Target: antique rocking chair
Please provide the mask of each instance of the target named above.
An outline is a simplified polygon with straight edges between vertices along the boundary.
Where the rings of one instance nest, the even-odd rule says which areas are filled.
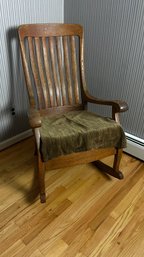
[[[104,100],[96,98],[90,95],[86,86],[84,66],[84,46],[83,29],[80,25],[70,24],[30,24],[26,25],[21,25],[18,30],[24,71],[29,98],[30,104],[29,121],[34,134],[35,140],[37,164],[39,177],[40,197],[41,202],[46,202],[45,185],[45,168],[53,169],[85,163],[93,162],[101,170],[119,179],[123,179],[123,174],[119,170],[119,165],[122,154],[122,149],[126,143],[124,133],[119,123],[119,113],[128,110],[128,106],[125,102],[117,100]],[[107,105],[112,107],[112,118],[105,118],[87,111],[87,102],[103,105]],[[99,160],[110,155],[114,155],[114,159],[113,168],[103,163]]]

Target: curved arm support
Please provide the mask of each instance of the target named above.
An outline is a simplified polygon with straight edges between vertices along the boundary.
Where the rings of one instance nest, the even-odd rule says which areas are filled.
[[[113,106],[112,107],[114,113],[124,112],[128,110],[128,106],[126,102],[119,100],[107,100],[96,98],[92,96],[87,92],[86,94],[85,92],[85,101],[88,102],[96,104],[105,105]]]
[[[31,128],[36,128],[41,127],[41,119],[40,112],[36,109],[31,108],[28,114],[29,120],[29,121]]]

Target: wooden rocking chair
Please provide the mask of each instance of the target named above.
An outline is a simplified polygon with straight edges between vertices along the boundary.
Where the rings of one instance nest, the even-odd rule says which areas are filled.
[[[122,154],[122,148],[125,147],[125,141],[124,134],[119,124],[119,113],[128,110],[128,106],[125,102],[117,100],[104,100],[96,98],[90,95],[86,86],[84,66],[84,46],[83,29],[80,25],[70,24],[30,24],[26,25],[21,25],[18,30],[23,64],[30,104],[29,121],[34,134],[35,139],[36,151],[35,149],[39,177],[40,195],[41,202],[46,202],[45,185],[45,168],[51,169],[55,169],[68,166],[92,162],[101,170],[119,179],[123,179],[123,174],[119,170],[119,165]],[[112,119],[103,118],[87,111],[87,102],[103,105],[107,105],[112,107]],[[114,158],[113,168],[110,167],[98,160],[113,154]],[[117,136],[113,137],[116,127],[119,141],[122,137],[122,142],[118,143]],[[105,130],[100,125],[104,123]],[[97,138],[99,138],[99,142],[97,144]]]

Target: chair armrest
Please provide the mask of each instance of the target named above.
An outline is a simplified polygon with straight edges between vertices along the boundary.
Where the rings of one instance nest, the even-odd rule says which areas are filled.
[[[107,100],[96,98],[92,96],[88,93],[85,94],[85,99],[86,101],[91,103],[104,105],[108,105],[112,106],[112,107],[114,110],[114,112],[124,112],[128,110],[128,106],[126,102],[119,100]]]
[[[36,109],[31,108],[29,111],[28,115],[29,119],[30,126],[33,128],[36,128],[41,127],[41,119],[40,112]]]

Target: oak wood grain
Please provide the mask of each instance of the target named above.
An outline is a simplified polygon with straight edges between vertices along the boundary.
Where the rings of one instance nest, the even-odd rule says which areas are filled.
[[[50,64],[48,60],[48,42],[46,45],[46,38],[44,37],[42,37],[42,45],[43,51],[44,61],[46,76],[48,84],[48,86],[47,90],[49,93],[50,102],[50,106],[55,106],[54,99],[54,95],[52,83],[52,75],[50,71]]]
[[[66,36],[63,37],[64,54],[65,65],[66,75],[66,80],[68,87],[67,86],[68,92],[68,98],[69,104],[71,104],[72,106],[73,102],[72,86],[71,78],[70,67],[69,53],[68,44],[68,39],[70,39]]]
[[[61,85],[61,89],[62,95],[63,105],[66,105],[67,103],[66,88],[64,74],[63,69],[64,71],[63,58],[62,60],[63,56],[63,50],[62,43],[63,45],[62,37],[56,37],[56,45],[57,49],[58,63],[59,73]]]
[[[78,86],[78,76],[77,71],[78,73],[78,67],[76,57],[76,47],[75,38],[76,37],[72,36],[70,38],[71,51],[72,65],[72,75],[74,87],[74,91],[75,101],[76,104],[80,103],[79,89]]]
[[[144,227],[144,214],[143,210],[144,206],[144,164],[138,160],[123,153],[122,161],[120,167],[124,170],[125,180],[119,181],[104,175],[91,164],[86,164],[70,167],[64,169],[50,170],[46,170],[46,191],[49,196],[45,205],[40,205],[37,193],[37,184],[33,181],[35,172],[33,166],[34,158],[32,153],[33,145],[33,138],[29,138],[5,150],[0,153],[0,174],[1,178],[0,185],[0,191],[1,195],[0,202],[0,226],[1,230],[0,237],[0,253],[2,257],[12,256],[43,257],[48,256],[53,257],[96,257],[100,256],[107,257],[127,257],[131,256],[138,257],[142,257],[144,253],[143,247],[144,241],[143,233]],[[102,160],[110,166],[113,162],[112,157],[108,157]]]
[[[42,91],[41,84],[39,77],[38,69],[36,63],[36,58],[34,52],[34,46],[33,42],[32,37],[29,37],[28,40],[29,48],[30,58],[32,70],[33,75],[36,87],[38,99],[38,103],[40,110],[42,107],[42,99],[43,95]],[[32,84],[31,87],[30,91],[32,91]]]

